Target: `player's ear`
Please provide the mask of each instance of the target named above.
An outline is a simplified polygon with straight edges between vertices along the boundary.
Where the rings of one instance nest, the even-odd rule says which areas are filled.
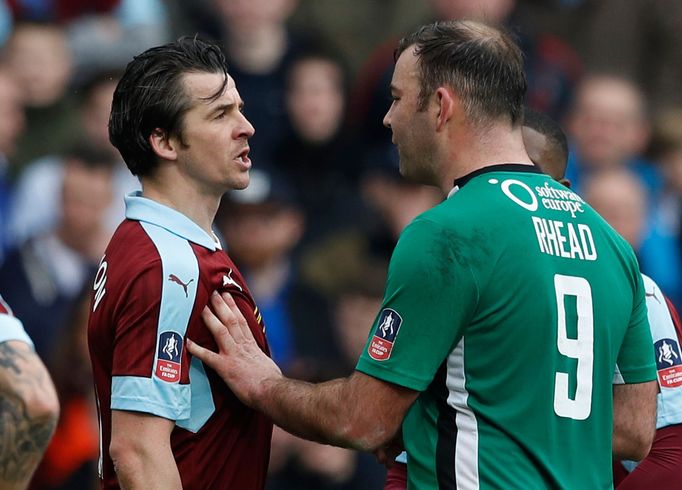
[[[438,106],[438,111],[436,123],[436,130],[441,131],[445,128],[446,124],[453,116],[459,105],[459,99],[455,97],[453,93],[446,87],[439,87],[435,93],[435,99]]]
[[[149,136],[149,142],[152,149],[157,155],[159,157],[165,160],[177,160],[177,153],[175,147],[176,142],[175,142],[174,138],[170,137],[166,131],[156,127]]]

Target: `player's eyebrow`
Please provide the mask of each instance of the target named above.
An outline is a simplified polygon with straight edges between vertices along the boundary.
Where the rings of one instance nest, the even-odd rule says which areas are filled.
[[[243,110],[245,103],[240,100],[236,102],[222,103],[212,108],[209,112],[209,116],[213,116],[222,112],[228,112],[237,106],[240,111]]]

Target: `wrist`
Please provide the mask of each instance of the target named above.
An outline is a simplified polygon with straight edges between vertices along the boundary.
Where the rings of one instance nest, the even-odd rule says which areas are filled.
[[[267,408],[271,401],[275,396],[276,392],[282,384],[285,378],[280,372],[278,373],[274,373],[270,376],[257,382],[252,389],[249,405],[253,408],[267,414]]]

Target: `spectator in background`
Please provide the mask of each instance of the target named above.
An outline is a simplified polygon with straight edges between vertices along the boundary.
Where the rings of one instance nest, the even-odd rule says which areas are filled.
[[[2,440],[0,452],[0,487],[7,490],[18,490],[25,489],[51,437],[59,415],[59,406],[54,386],[45,367],[32,348],[31,340],[24,330],[21,321],[16,318],[7,303],[0,296],[0,390],[2,402],[0,409],[0,436]]]
[[[287,72],[285,102],[291,128],[275,148],[273,156],[276,168],[286,174],[293,184],[307,220],[308,229],[304,242],[312,243],[341,227],[355,222],[360,215],[357,193],[357,182],[361,167],[361,157],[354,139],[344,125],[347,100],[348,77],[344,62],[332,52],[320,48],[303,53],[291,62]]]
[[[653,211],[648,219],[649,228],[660,248],[666,247],[664,251],[656,255],[652,255],[651,260],[662,257],[658,269],[668,272],[670,278],[676,280],[679,276],[679,265],[682,260],[682,242],[681,238],[682,226],[682,108],[673,108],[662,113],[656,120],[653,139],[651,147],[651,153],[658,163],[663,177],[663,186],[655,201]],[[673,289],[670,284],[666,284],[666,292],[678,309],[682,308],[682,284]],[[664,263],[670,255],[678,260],[671,264]]]
[[[315,288],[332,297],[338,295],[346,283],[353,280],[364,266],[365,258],[385,268],[401,233],[407,224],[418,215],[437,204],[443,197],[437,189],[405,180],[399,173],[397,152],[393,146],[383,148],[383,152],[373,152],[368,157],[365,170],[362,175],[360,185],[362,201],[365,211],[362,218],[352,225],[339,230],[305,251],[301,258],[302,273],[305,280]]]
[[[640,252],[646,226],[647,208],[647,192],[645,187],[636,175],[628,169],[617,167],[615,168],[607,169],[590,177],[586,182],[582,194],[583,198],[630,243],[636,253]]]
[[[123,68],[130,57],[144,49],[167,40],[169,30],[166,7],[162,0],[58,0],[46,1],[0,0],[0,37],[6,37],[14,22],[30,21],[35,22],[51,22],[63,26],[67,35],[69,47],[74,56],[74,78],[79,82],[100,71]]]
[[[26,128],[18,142],[14,158],[17,164],[21,166],[41,156],[63,152],[70,146],[76,133],[75,110],[75,101],[67,90],[73,71],[73,58],[64,28],[57,24],[22,22],[16,24],[3,50],[3,62],[7,70],[17,78],[26,110]]]
[[[250,184],[246,189],[232,191],[224,196],[216,220],[216,225],[224,237],[231,256],[242,272],[255,299],[267,329],[268,341],[272,356],[285,371],[292,369],[297,361],[307,357],[323,358],[329,356],[333,348],[332,342],[320,342],[320,326],[331,324],[327,304],[321,296],[303,285],[299,279],[294,253],[305,231],[305,217],[295,198],[294,191],[283,176],[261,169],[251,169],[250,174]]]
[[[657,220],[651,220],[652,215],[647,188],[636,174],[626,168],[616,167],[594,174],[586,181],[581,195],[631,244],[637,255],[641,271],[650,276],[666,293],[675,302],[679,302],[682,286],[679,272],[682,265],[680,260],[677,237],[669,233],[652,230]]]
[[[641,196],[633,182],[626,185],[636,193],[628,199],[634,211],[645,213],[641,218],[633,215],[631,227],[636,228],[639,235],[630,237],[636,241],[641,270],[652,278],[677,304],[682,294],[682,283],[678,273],[681,262],[674,235],[667,231],[658,218],[660,196],[663,189],[663,181],[658,167],[642,155],[649,143],[651,131],[646,102],[640,89],[633,83],[621,77],[593,74],[584,79],[577,91],[576,98],[566,125],[573,144],[566,175],[578,193],[582,193],[587,181],[602,172],[610,172],[628,182],[618,170],[626,170],[637,178],[645,191],[643,203],[634,203]]]
[[[659,215],[665,223],[665,227],[679,237],[682,220],[682,107],[677,107],[664,112],[657,118],[652,145],[652,152],[655,158],[659,162],[664,181],[664,186],[658,202]]]
[[[372,324],[380,308],[383,296],[388,266],[388,262],[371,255],[360,255],[355,258],[354,274],[349,274],[339,286],[334,296],[333,314],[334,318],[334,339],[340,351],[339,365],[344,376],[350,375],[366,343],[369,330],[367,326]]]
[[[128,170],[108,137],[108,122],[113,93],[120,75],[120,72],[103,72],[93,76],[77,92],[80,98],[78,102],[78,130],[74,136],[79,140],[88,142],[88,146],[105,158],[116,162],[114,170],[114,196],[105,216],[105,227],[112,232],[124,218],[124,204],[123,197],[128,193],[139,189],[139,182]],[[18,244],[29,238],[52,229],[59,218],[59,201],[66,160],[64,156],[54,153],[31,163],[23,169],[17,183],[10,226],[14,242]]]
[[[49,359],[65,316],[84,284],[92,279],[97,264],[103,253],[110,234],[103,224],[103,217],[112,199],[112,174],[113,162],[109,154],[103,154],[83,148],[71,151],[67,157],[61,192],[61,218],[53,230],[28,240],[8,253],[6,261],[0,269],[0,290],[22,318],[28,333],[33,339],[38,354]]]
[[[663,110],[673,105],[682,105],[682,92],[679,87],[682,81],[682,2],[675,0],[602,0],[590,2],[590,12],[583,22],[586,27],[584,56],[589,68],[595,70],[607,70],[633,80],[642,87],[647,98],[655,110]]]
[[[636,173],[652,194],[660,190],[661,178],[654,165],[642,156],[649,142],[651,132],[646,101],[639,87],[627,79],[612,75],[592,74],[585,77],[579,86],[567,120],[568,135],[572,145],[566,176],[572,183],[575,190],[581,192],[583,178],[593,172],[621,167],[627,168]]]
[[[286,134],[287,122],[284,96],[287,70],[292,60],[310,40],[287,29],[286,21],[298,4],[298,0],[213,0],[213,4],[220,21],[220,35],[230,68],[230,73],[241,90],[243,98],[246,102],[244,113],[258,130],[251,141],[251,153],[253,161],[260,165],[272,162],[272,148]]]
[[[3,261],[5,253],[13,241],[10,230],[10,226],[14,188],[11,174],[13,162],[13,157],[16,147],[17,140],[23,131],[25,120],[23,106],[21,100],[21,92],[17,82],[8,71],[4,70],[0,73],[0,265]]]

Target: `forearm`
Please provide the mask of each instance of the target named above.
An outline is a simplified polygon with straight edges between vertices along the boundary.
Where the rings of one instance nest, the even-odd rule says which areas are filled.
[[[59,406],[55,389],[45,367],[31,347],[22,342],[11,341],[0,344],[0,489],[21,489],[26,488],[48,444],[58,420]]]
[[[57,416],[47,415],[33,417],[28,413],[25,403],[20,397],[3,391],[0,395],[0,423],[2,433],[0,437],[0,489],[22,489],[27,487],[36,468],[42,457],[51,437],[57,422]]]
[[[641,460],[647,455],[655,434],[656,416],[656,394],[659,388],[655,381],[645,383],[622,385],[614,385],[614,402],[613,435],[612,443],[613,447],[613,455],[617,459]]]
[[[300,437],[322,443],[364,451],[372,451],[394,437],[402,421],[402,416],[398,416],[390,409],[384,410],[385,414],[372,417],[366,403],[372,403],[372,396],[365,393],[366,389],[362,380],[358,381],[356,375],[319,384],[313,384],[281,377],[264,382],[261,395],[256,402],[255,408],[266,414],[280,427]],[[383,405],[380,400],[374,399],[374,404]],[[398,412],[404,414],[404,409]]]
[[[369,450],[351,429],[354,417],[353,407],[346,405],[343,400],[348,400],[347,378],[339,379],[320,384],[314,384],[286,378],[265,381],[263,387],[266,394],[257,403],[256,409],[268,415],[274,423],[289,432],[300,437],[322,443],[361,450]]]
[[[170,443],[171,432],[175,426],[174,421],[146,413],[117,410],[112,410],[112,438],[109,450],[120,485],[124,489],[128,490],[145,489],[182,489],[181,481]]]
[[[182,488],[179,472],[170,448],[156,448],[144,446],[146,447],[130,448],[126,454],[111,454],[120,486],[125,490],[162,489],[169,490]]]
[[[638,461],[644,458],[648,454],[655,431],[655,426],[640,427],[638,423],[636,427],[627,427],[614,425],[614,430],[612,440],[612,445],[613,457],[617,460],[631,460]]]

